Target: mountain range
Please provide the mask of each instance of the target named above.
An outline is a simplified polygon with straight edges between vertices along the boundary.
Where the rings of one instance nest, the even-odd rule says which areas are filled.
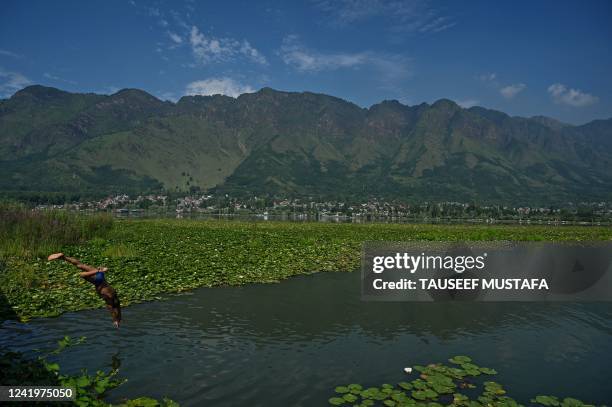
[[[124,89],[111,95],[73,93],[34,84],[0,102],[0,192],[50,191],[101,194],[124,192],[214,190],[220,193],[295,196],[385,198],[412,201],[445,201],[550,204],[571,201],[609,200],[612,196],[612,119],[594,121],[577,127],[542,116],[523,118],[480,107],[463,108],[448,99],[411,106],[387,100],[366,109],[336,97],[308,92],[285,92],[266,88],[234,98],[226,96],[185,96],[175,103],[161,100],[139,89]]]

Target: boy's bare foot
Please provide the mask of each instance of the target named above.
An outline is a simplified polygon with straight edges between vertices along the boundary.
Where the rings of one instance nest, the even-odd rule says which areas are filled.
[[[62,258],[65,255],[62,253],[55,253],[48,256],[48,261],[50,261]]]

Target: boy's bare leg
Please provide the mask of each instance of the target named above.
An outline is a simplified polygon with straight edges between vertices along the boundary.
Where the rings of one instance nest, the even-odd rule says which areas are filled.
[[[94,272],[98,270],[96,268],[85,264],[79,261],[78,259],[66,256],[62,253],[56,253],[49,256],[48,259],[50,261],[58,259],[61,259],[72,264],[78,268],[86,272]]]

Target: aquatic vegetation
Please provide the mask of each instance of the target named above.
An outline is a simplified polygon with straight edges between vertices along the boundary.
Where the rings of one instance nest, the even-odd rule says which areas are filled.
[[[502,384],[488,379],[498,373],[493,369],[476,365],[469,356],[456,356],[449,359],[450,365],[439,363],[430,364],[426,366],[414,366],[414,370],[418,371],[420,376],[409,382],[401,382],[394,386],[390,384],[383,384],[378,387],[370,387],[364,390],[363,386],[356,384],[350,384],[346,386],[339,386],[334,389],[336,394],[328,399],[329,405],[340,406],[371,406],[406,407],[410,406],[435,407],[444,405],[474,407],[484,406],[499,407],[517,407],[522,405],[508,395]],[[590,405],[570,397],[562,399],[552,396],[537,396],[529,402],[544,406],[575,407],[585,407]]]
[[[60,386],[73,389],[75,396],[74,404],[78,406],[111,407],[111,405],[103,400],[109,391],[125,383],[128,379],[118,378],[118,369],[114,369],[109,372],[98,371],[92,376],[84,368],[79,375],[61,374],[59,364],[47,361],[49,356],[58,354],[67,348],[84,342],[84,337],[74,340],[66,336],[58,342],[58,347],[43,355],[33,358],[14,352],[5,352],[0,354],[0,382],[4,385],[32,386],[36,385],[45,386]],[[161,401],[145,397],[125,401],[117,407],[177,407],[179,404],[167,398]]]
[[[89,264],[109,267],[108,280],[117,289],[122,305],[161,298],[168,293],[178,293],[196,288],[254,283],[273,283],[294,275],[326,271],[353,271],[359,267],[362,242],[370,240],[403,241],[526,240],[612,240],[612,228],[598,227],[488,226],[380,224],[346,224],[171,220],[130,220],[115,221],[111,230],[107,233],[84,242],[66,244],[61,247],[62,251]],[[64,312],[104,306],[90,284],[82,280],[75,269],[62,262],[49,262],[43,257],[9,256],[5,261],[0,277],[0,285],[8,312],[3,312],[25,320],[32,317],[55,316]]]
[[[109,214],[103,213],[89,216],[81,215],[61,210],[34,211],[20,204],[0,203],[0,258],[10,256],[30,257],[43,256],[51,251],[55,251],[68,244],[75,244],[83,242],[96,236],[104,236],[112,227],[113,219]]]

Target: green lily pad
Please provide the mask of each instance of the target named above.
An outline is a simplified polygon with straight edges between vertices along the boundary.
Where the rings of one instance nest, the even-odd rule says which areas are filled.
[[[531,401],[545,406],[557,406],[561,405],[557,397],[553,396],[540,395],[535,397],[536,398]]]
[[[401,402],[407,401],[406,400],[408,396],[405,393],[401,392],[397,392],[397,393],[392,394],[391,398],[396,401]]]
[[[477,376],[481,375],[481,373],[479,369],[466,369],[465,371],[467,375],[472,376]]]
[[[406,390],[412,390],[413,387],[412,384],[411,384],[407,382],[401,382],[397,384],[399,385],[398,386]]]
[[[349,393],[345,394],[344,395],[342,398],[346,401],[350,403],[352,403],[358,400],[358,397],[353,394]]]
[[[373,405],[378,405],[404,407],[442,407],[442,402],[448,405],[467,407],[522,407],[517,401],[506,395],[506,391],[501,384],[493,381],[467,380],[465,376],[492,375],[498,374],[496,370],[489,368],[476,366],[468,357],[457,356],[449,360],[456,365],[460,364],[461,368],[440,364],[430,364],[426,366],[418,366],[420,377],[410,382],[399,382],[396,387],[386,383],[379,388],[373,387],[364,390],[360,385],[353,384],[346,386],[339,386],[336,391],[345,392],[342,401],[351,404],[355,402],[354,407]],[[591,407],[577,399],[567,398],[562,401],[553,396],[538,396],[530,401],[539,405],[557,407]],[[472,389],[482,386],[483,392],[474,400],[456,389]],[[357,395],[362,397],[360,404]]]
[[[423,390],[427,388],[428,388],[428,384],[424,381],[420,379],[415,379],[417,380],[412,381],[412,385],[415,389],[419,390]]]
[[[349,391],[353,392],[354,391],[360,392],[363,388],[361,385],[357,384],[350,384],[346,387],[348,387]]]
[[[505,394],[505,390],[503,388],[501,384],[495,382],[489,381],[483,383],[484,387],[486,391],[495,395],[500,395]]]
[[[457,393],[453,394],[453,403],[456,403],[454,404],[465,402],[469,400],[470,399],[466,396],[460,393]]]
[[[586,406],[582,401],[569,397],[565,398],[564,398],[561,404],[562,407],[581,407]]]
[[[459,365],[470,362],[473,360],[470,358],[471,357],[459,355],[461,356],[455,356],[449,359],[449,363],[450,362],[454,364],[459,364]]]
[[[342,398],[337,397],[333,397],[329,399],[328,400],[329,404],[336,406],[339,406],[344,404],[345,400]]]
[[[416,390],[411,392],[412,396],[412,397],[418,400],[425,400],[427,399],[427,395],[425,391],[423,390]]]

